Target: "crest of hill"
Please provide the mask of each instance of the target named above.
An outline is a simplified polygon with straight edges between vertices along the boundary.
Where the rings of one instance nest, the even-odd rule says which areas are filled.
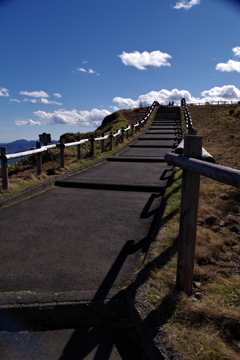
[[[66,133],[61,136],[65,139],[65,142],[71,142],[75,141],[77,136],[81,136],[81,139],[89,138],[92,134],[95,137],[100,137],[103,133],[106,135],[117,130],[121,130],[123,126],[125,128],[132,124],[134,124],[145,116],[149,108],[147,107],[138,107],[140,108],[119,110],[108,115],[104,118],[100,126],[96,130],[92,132],[82,133]]]

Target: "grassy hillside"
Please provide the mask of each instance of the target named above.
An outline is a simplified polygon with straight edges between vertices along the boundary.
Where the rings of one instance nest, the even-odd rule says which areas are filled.
[[[105,141],[105,153],[101,152],[101,142],[95,142],[95,153],[94,157],[90,156],[90,147],[89,143],[83,144],[81,147],[81,161],[76,159],[77,150],[75,146],[65,148],[65,168],[60,168],[60,153],[59,149],[53,149],[50,151],[52,160],[48,161],[45,153],[43,153],[43,159],[42,174],[39,176],[36,175],[36,156],[26,157],[18,163],[10,164],[8,169],[9,171],[9,190],[4,192],[1,188],[1,171],[0,174],[0,199],[5,198],[11,195],[54,177],[70,170],[77,169],[105,156],[112,154],[117,151],[135,137],[139,135],[139,132],[131,138],[125,140],[123,145],[120,141],[118,146],[114,146],[112,151],[109,151],[109,141]],[[94,132],[82,133],[66,133],[61,136],[64,138],[65,143],[74,142],[79,134],[82,139],[89,138],[92,133],[94,137],[101,137],[104,132],[106,135],[117,130],[128,127],[130,125],[140,120],[146,115],[148,108],[144,107],[140,107],[132,110],[121,110],[113,113],[104,118],[101,125]]]
[[[174,349],[181,355],[184,360],[235,360],[240,359],[240,219],[240,190],[218,182],[202,177],[201,184],[194,277],[193,294],[189,297],[175,290],[177,254],[177,243],[179,227],[179,217],[181,181],[181,169],[176,169],[174,182],[167,192],[167,205],[163,219],[163,225],[160,231],[152,253],[152,270],[150,276],[150,282],[151,286],[148,295],[148,299],[156,310],[162,322],[161,330],[162,340],[168,344],[172,344]],[[208,105],[206,106],[189,106],[188,109],[191,115],[194,127],[204,138],[204,148],[213,155],[219,165],[231,167],[240,170],[240,126],[240,109],[239,105]]]

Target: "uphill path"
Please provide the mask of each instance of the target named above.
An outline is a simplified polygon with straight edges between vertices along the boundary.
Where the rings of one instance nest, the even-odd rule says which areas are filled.
[[[160,106],[151,125],[146,132],[123,152],[107,158],[104,162],[55,182],[55,186],[32,197],[5,208],[0,213],[0,336],[1,360],[22,359],[126,359],[163,358],[160,352],[151,349],[151,345],[144,343],[147,337],[138,320],[134,320],[135,299],[127,300],[127,293],[133,286],[137,271],[144,266],[149,247],[154,240],[159,227],[163,195],[174,168],[164,162],[164,154],[175,149],[182,137],[179,107],[168,108]]]

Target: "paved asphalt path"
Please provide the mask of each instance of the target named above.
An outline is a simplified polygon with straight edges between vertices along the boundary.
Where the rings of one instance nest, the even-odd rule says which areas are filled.
[[[30,198],[3,209],[0,213],[0,229],[1,233],[0,254],[0,339],[0,360],[54,359],[144,359],[145,357],[133,328],[131,336],[122,327],[91,324],[82,324],[73,327],[69,324],[60,328],[30,331],[27,327],[21,327],[17,315],[9,315],[7,307],[32,307],[43,304],[66,303],[83,301],[88,304],[110,302],[116,298],[122,298],[122,289],[128,285],[132,277],[141,264],[150,244],[154,239],[154,231],[163,193],[173,169],[163,162],[164,155],[176,147],[180,139],[179,129],[175,120],[178,109],[160,107],[151,126],[145,134],[125,151],[100,164],[56,182],[55,187]]]

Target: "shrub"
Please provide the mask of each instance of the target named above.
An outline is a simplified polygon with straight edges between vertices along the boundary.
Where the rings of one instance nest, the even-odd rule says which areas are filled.
[[[240,118],[240,106],[236,108],[234,112],[234,116],[238,118]]]

